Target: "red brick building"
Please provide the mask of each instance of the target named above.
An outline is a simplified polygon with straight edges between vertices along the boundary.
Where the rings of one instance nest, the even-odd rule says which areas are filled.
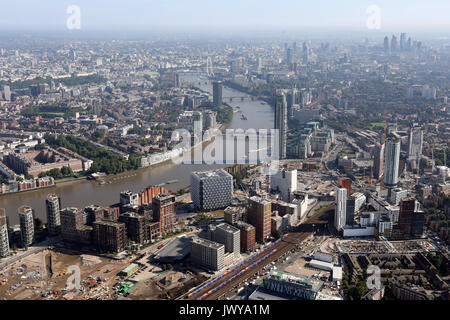
[[[43,150],[34,150],[19,154],[15,154],[13,153],[5,156],[3,162],[17,174],[32,175],[37,178],[40,173],[49,171],[53,169],[60,169],[64,167],[70,167],[75,172],[83,171],[83,163],[81,159],[74,158],[53,149],[48,148]]]
[[[240,221],[239,221],[234,224],[234,226],[240,230],[240,243],[241,251],[244,252],[253,251],[255,248],[255,227],[247,223]]]
[[[176,199],[174,195],[164,194],[158,196],[154,198],[152,204],[154,221],[159,222],[160,234],[162,235],[171,232],[175,231],[175,203]]]
[[[138,202],[139,206],[151,204],[152,203],[152,199],[160,195],[161,194],[165,194],[168,192],[167,191],[164,187],[150,186],[144,190],[140,192],[138,198]]]
[[[256,241],[262,243],[271,235],[271,202],[267,200],[255,196],[250,198],[249,207],[247,217],[248,222],[256,228],[255,233]]]
[[[349,178],[338,178],[338,184],[341,188],[345,188],[347,191],[347,198],[350,198],[351,194],[351,190],[352,180]]]

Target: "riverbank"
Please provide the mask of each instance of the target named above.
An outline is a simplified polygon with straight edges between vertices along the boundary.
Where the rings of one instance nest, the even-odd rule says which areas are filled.
[[[129,178],[133,177],[146,170],[151,170],[166,166],[175,159],[182,157],[187,153],[185,152],[179,156],[165,160],[161,162],[149,165],[150,166],[141,167],[136,170],[131,170],[116,174],[112,174],[103,176],[100,179],[94,180],[92,182],[100,185],[109,184],[115,181]],[[77,178],[65,178],[55,181],[54,185],[46,187],[36,188],[20,191],[8,193],[0,194],[0,197],[10,195],[27,192],[29,193],[39,191],[43,189],[52,188],[56,188],[69,185],[75,185],[89,180],[87,176],[82,176]],[[233,121],[235,117],[234,112],[231,121],[219,125],[217,128],[223,132],[232,126]],[[215,140],[212,139],[202,142],[202,150]],[[191,147],[189,151],[192,155],[192,153],[195,148],[201,146],[199,144]],[[178,191],[189,186],[184,185],[172,191]],[[246,94],[250,94],[236,88],[230,88],[231,89],[236,90],[240,92]],[[223,104],[232,108],[232,106],[226,103]],[[98,183],[103,181],[107,183]],[[229,165],[224,167],[230,167]]]
[[[37,192],[42,191],[48,189],[56,189],[55,193],[57,193],[57,189],[64,186],[70,186],[80,184],[84,182],[88,182],[96,184],[101,185],[100,181],[107,182],[104,184],[109,184],[118,181],[116,180],[128,179],[136,176],[140,173],[144,171],[157,169],[160,167],[164,167],[175,159],[167,159],[165,161],[145,167],[142,167],[136,170],[132,170],[124,172],[118,174],[114,174],[106,175],[97,180],[88,180],[86,176],[75,178],[68,178],[56,181],[54,185],[36,188],[13,192],[3,193],[0,194],[0,197],[5,197],[9,195],[16,195],[20,194]],[[186,189],[190,185],[184,185],[169,191],[176,192]],[[207,147],[213,140],[210,139],[202,142],[202,148]],[[200,147],[199,143],[198,145],[191,147],[190,151],[192,152],[196,147]],[[168,180],[162,184],[167,184]]]
[[[55,184],[49,186],[45,186],[36,188],[32,188],[19,191],[10,192],[4,193],[0,193],[0,197],[4,197],[8,195],[21,194],[28,192],[37,191],[39,191],[45,189],[54,188],[57,186],[55,181]]]
[[[259,96],[250,91],[249,90],[249,89],[238,84],[229,80],[225,80],[227,81],[224,81],[224,85],[232,89],[251,96],[257,98],[257,99],[265,102],[269,105],[272,106],[273,101],[272,100],[270,97],[263,96]]]
[[[151,185],[159,185],[168,181],[178,181],[167,186],[169,190],[174,192],[189,188],[191,171],[203,171],[224,168],[231,165],[223,164],[188,164],[178,165],[170,160],[145,168],[142,168],[100,178],[112,182],[100,185],[97,181],[83,179],[65,181],[57,184],[55,188],[42,190],[38,189],[29,192],[16,194],[5,197],[0,197],[0,209],[4,207],[12,225],[18,223],[17,209],[23,205],[28,205],[35,209],[36,216],[45,221],[46,215],[45,198],[49,192],[57,194],[61,199],[61,208],[72,207],[82,208],[87,205],[94,204],[105,206],[118,202],[120,192],[127,190],[137,193]],[[273,109],[268,105],[260,100],[248,100],[238,101],[229,104],[234,108],[238,106],[248,116],[248,120],[241,120],[239,114],[233,117],[232,123],[220,124],[220,130],[224,131],[228,128],[245,130],[255,128],[268,129],[273,128]],[[224,96],[238,96],[249,97],[244,93],[240,93],[224,86],[223,91]],[[205,85],[203,89],[212,91],[212,85]]]

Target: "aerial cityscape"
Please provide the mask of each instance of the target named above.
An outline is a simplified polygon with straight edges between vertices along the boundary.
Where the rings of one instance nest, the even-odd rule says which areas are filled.
[[[403,28],[384,28],[376,22],[377,6],[362,9],[362,31],[346,32],[271,30],[222,33],[216,30],[170,32],[89,34],[84,27],[84,4],[64,5],[61,14],[62,25],[57,31],[30,30],[12,25],[0,32],[0,300],[178,300],[186,303],[201,300],[244,301],[310,300],[450,300],[450,27],[445,24],[436,35],[405,24]],[[184,7],[174,9],[178,18]],[[189,7],[189,1],[175,1]]]

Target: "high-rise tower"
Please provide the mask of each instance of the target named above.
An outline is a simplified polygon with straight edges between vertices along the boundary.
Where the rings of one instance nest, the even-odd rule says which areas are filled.
[[[56,235],[60,233],[61,231],[61,221],[60,216],[61,204],[60,199],[57,195],[53,194],[49,194],[47,197],[46,202],[47,225],[47,230],[48,228],[49,235]]]
[[[284,93],[277,93],[276,97],[275,112],[275,119],[274,128],[279,130],[279,135],[278,139],[279,143],[279,155],[280,159],[286,158],[286,151],[287,129],[287,102]]]

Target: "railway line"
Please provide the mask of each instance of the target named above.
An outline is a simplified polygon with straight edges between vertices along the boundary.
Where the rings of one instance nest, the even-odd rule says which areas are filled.
[[[331,204],[314,215],[294,230],[270,245],[262,249],[255,255],[242,262],[222,275],[211,280],[201,286],[190,293],[184,296],[184,299],[197,300],[215,300],[219,299],[257,273],[263,270],[266,266],[275,261],[290,251],[296,248],[301,242],[305,240],[314,233],[315,229],[321,225],[328,223],[328,212],[334,208],[334,204]]]

